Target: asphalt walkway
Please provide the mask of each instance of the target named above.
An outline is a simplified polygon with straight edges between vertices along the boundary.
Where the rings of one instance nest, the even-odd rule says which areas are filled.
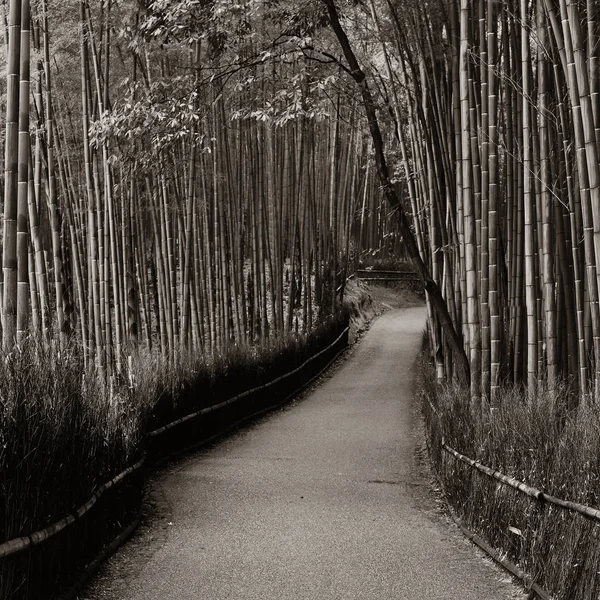
[[[152,490],[157,516],[112,560],[82,598],[90,600],[353,600],[496,600],[525,597],[496,567],[484,560],[439,511],[424,462],[419,415],[413,399],[414,362],[420,345],[426,315],[423,308],[393,310],[378,318],[349,358],[308,397],[268,416],[231,437],[174,465],[156,477]]]

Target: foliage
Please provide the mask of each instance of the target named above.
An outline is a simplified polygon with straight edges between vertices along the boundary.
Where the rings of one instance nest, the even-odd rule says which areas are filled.
[[[85,371],[77,352],[60,355],[53,351],[40,351],[32,340],[0,361],[0,542],[30,534],[63,518],[87,501],[97,488],[139,459],[146,445],[145,435],[149,429],[161,426],[201,408],[227,399],[256,385],[262,385],[288,372],[334,341],[347,323],[347,314],[342,311],[337,318],[323,322],[308,335],[283,337],[265,346],[232,347],[213,358],[189,352],[172,358],[144,355],[138,356],[133,366],[134,375],[129,384],[121,383],[108,391],[93,372]],[[92,558],[100,549],[97,545],[111,540],[104,539],[106,524],[103,517],[96,522],[92,519],[85,537],[77,543],[69,542],[69,528],[56,543],[60,546],[64,564],[56,565],[47,552],[53,552],[52,545],[42,544],[32,557],[25,553],[1,561],[0,598],[28,598],[28,590],[42,586],[46,598],[62,573],[73,575],[82,567],[81,556]],[[237,413],[244,414],[249,399],[245,400],[227,417],[233,424]],[[116,504],[109,516],[120,522],[124,507]],[[48,580],[40,580],[39,575],[52,562]],[[289,385],[298,385],[309,376],[303,373]],[[287,385],[288,394],[295,390]]]
[[[167,155],[179,141],[184,140],[203,148],[205,135],[198,127],[203,114],[198,105],[199,94],[192,76],[181,76],[155,82],[148,86],[140,82],[123,81],[123,95],[113,106],[111,111],[107,111],[97,120],[90,124],[90,137],[93,144],[97,147],[109,142],[117,142],[119,151],[147,166],[155,159],[158,151]]]
[[[89,498],[94,488],[124,468],[139,451],[141,408],[133,403],[128,387],[107,393],[94,372],[84,370],[81,355],[77,351],[60,354],[53,348],[40,348],[34,339],[29,339],[21,347],[2,357],[0,364],[0,540],[10,539],[33,532],[64,516],[69,511]]]
[[[200,355],[190,352],[183,352],[175,357],[147,356],[137,364],[138,378],[136,393],[141,398],[157,398],[149,416],[148,429],[156,429],[176,419],[241,393],[251,388],[260,386],[296,368],[316,352],[331,343],[347,323],[348,314],[341,310],[336,317],[323,322],[305,336],[293,334],[272,338],[262,345],[232,345],[216,355]],[[144,404],[143,400],[135,404]]]
[[[451,505],[468,527],[481,535],[502,553],[506,554],[557,599],[580,600],[597,597],[600,587],[600,556],[597,543],[600,525],[570,511],[541,504],[446,455],[440,448],[442,438],[457,451],[554,496],[597,508],[600,498],[600,413],[591,401],[574,412],[568,408],[571,401],[566,386],[551,392],[541,388],[535,397],[529,397],[525,391],[511,386],[500,390],[495,407],[481,406],[471,401],[469,391],[454,385],[436,385],[433,369],[424,357],[420,366],[419,388],[430,441],[431,456]],[[430,407],[430,402],[437,409],[440,421]]]

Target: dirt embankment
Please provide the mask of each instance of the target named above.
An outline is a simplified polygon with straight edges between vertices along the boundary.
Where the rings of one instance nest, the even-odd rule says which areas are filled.
[[[401,308],[409,308],[424,305],[424,300],[404,283],[400,282],[394,285],[376,284],[368,284],[359,280],[349,280],[346,286],[344,297],[344,301],[350,311],[350,327],[349,342],[353,343],[369,328],[370,324],[375,317],[389,310]]]

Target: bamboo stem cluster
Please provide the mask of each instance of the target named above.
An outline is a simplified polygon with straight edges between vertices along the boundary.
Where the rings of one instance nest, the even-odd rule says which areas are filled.
[[[369,11],[387,66],[385,77],[379,76],[384,97],[393,104],[389,112],[409,186],[414,230],[421,256],[441,291],[470,361],[472,398],[486,397],[493,402],[502,381],[525,384],[532,394],[542,382],[552,389],[561,377],[582,395],[598,387],[600,363],[599,328],[600,192],[598,82],[599,35],[596,5],[563,0],[513,0],[499,1],[445,0],[408,5],[401,1],[381,0]],[[445,335],[433,321],[430,334],[440,362],[439,376],[453,375],[452,355]]]
[[[5,200],[3,255],[2,334],[5,351],[31,334],[64,350],[78,344],[87,362],[106,374],[123,374],[127,359],[141,348],[175,358],[182,351],[219,352],[231,343],[254,343],[267,336],[306,332],[340,307],[351,256],[380,248],[382,238],[398,239],[396,223],[383,207],[379,186],[368,166],[371,152],[355,104],[339,89],[319,100],[322,111],[316,115],[304,107],[311,93],[306,77],[293,112],[286,114],[290,99],[258,69],[269,69],[272,82],[288,81],[307,70],[301,58],[243,70],[247,79],[203,78],[202,65],[226,71],[219,58],[196,39],[157,51],[150,41],[129,49],[113,33],[118,8],[109,0],[94,5],[86,0],[77,0],[79,48],[79,98],[60,84],[65,75],[52,57],[51,36],[54,28],[47,0],[39,0],[30,16],[28,0],[14,0],[9,4]],[[117,77],[131,83],[126,101],[116,95]],[[37,70],[29,76],[30,46],[37,57]],[[30,134],[29,104],[35,122]]]

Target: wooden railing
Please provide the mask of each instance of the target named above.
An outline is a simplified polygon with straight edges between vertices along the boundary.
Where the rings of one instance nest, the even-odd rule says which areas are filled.
[[[403,282],[416,282],[420,281],[419,276],[415,273],[410,271],[388,270],[381,270],[359,269],[355,272],[355,277],[363,281]]]

